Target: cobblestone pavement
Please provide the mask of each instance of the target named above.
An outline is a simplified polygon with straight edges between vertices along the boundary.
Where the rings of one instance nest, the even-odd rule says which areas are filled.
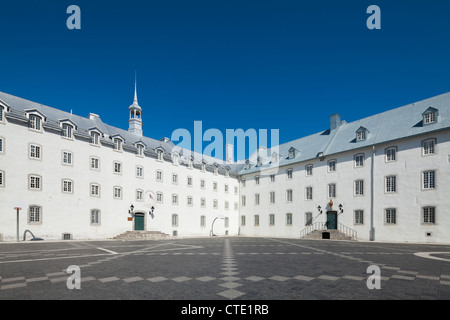
[[[29,300],[52,299],[141,299],[164,300],[258,300],[342,299],[346,300],[397,299],[450,299],[450,246],[422,244],[395,244],[343,241],[226,237],[211,237],[149,241],[88,241],[0,243],[0,300],[25,299]],[[79,266],[81,278],[80,289],[68,289],[68,280],[73,274],[67,272],[68,266]],[[367,283],[372,274],[367,268],[372,265],[378,266],[380,271],[380,289],[368,289]]]

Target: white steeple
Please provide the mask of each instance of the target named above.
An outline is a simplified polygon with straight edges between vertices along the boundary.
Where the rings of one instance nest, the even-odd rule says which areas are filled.
[[[130,115],[129,122],[129,127],[128,131],[132,133],[142,137],[143,136],[142,123],[142,110],[138,103],[137,94],[137,82],[135,78],[135,86],[134,99],[133,103],[129,108]]]

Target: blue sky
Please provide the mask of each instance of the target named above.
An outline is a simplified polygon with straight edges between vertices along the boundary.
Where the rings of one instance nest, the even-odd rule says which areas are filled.
[[[279,129],[280,144],[328,129],[330,114],[337,113],[348,122],[450,91],[450,2],[446,0],[361,0],[323,1],[279,0],[149,0],[145,1],[63,0],[6,0],[0,2],[0,38],[2,42],[0,53],[0,91],[85,116],[92,112],[99,114],[104,122],[124,129],[128,128],[128,106],[132,103],[135,71],[137,71],[139,104],[143,109],[144,134],[155,139],[169,137],[176,128],[184,128],[193,132],[194,121],[203,121],[203,131],[214,127],[225,133],[225,129]],[[73,3],[81,8],[81,30],[68,30],[66,8]],[[366,8],[373,3],[381,8],[381,30],[368,30]]]

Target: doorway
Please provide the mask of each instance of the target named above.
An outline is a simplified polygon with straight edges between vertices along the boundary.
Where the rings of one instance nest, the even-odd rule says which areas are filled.
[[[145,215],[141,213],[136,213],[134,217],[134,230],[137,231],[144,231],[145,225]]]
[[[337,230],[337,211],[327,211],[327,229]]]

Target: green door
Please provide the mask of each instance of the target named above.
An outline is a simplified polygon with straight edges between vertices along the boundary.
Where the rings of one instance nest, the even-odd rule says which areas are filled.
[[[135,231],[143,231],[144,229],[144,216],[142,215],[135,215],[134,220],[135,218]]]
[[[328,211],[327,214],[327,229],[333,229],[333,230],[337,229],[337,211]]]

